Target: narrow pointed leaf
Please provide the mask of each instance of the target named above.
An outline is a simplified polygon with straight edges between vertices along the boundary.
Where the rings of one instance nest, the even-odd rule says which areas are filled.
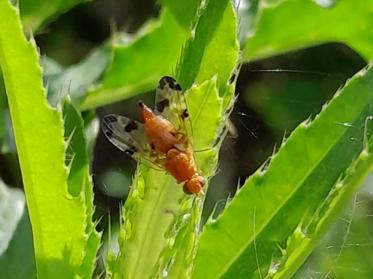
[[[262,1],[257,16],[256,30],[250,33],[245,44],[244,57],[248,60],[254,60],[268,57],[292,50],[329,42],[341,42],[346,44],[355,50],[363,57],[367,60],[373,59],[373,51],[371,47],[373,40],[373,2],[369,1],[356,1],[352,0],[334,1],[336,4],[329,8],[323,7],[310,0],[287,0],[269,4]],[[253,20],[251,16],[242,20]]]
[[[137,276],[157,278],[164,276],[183,278],[190,277],[197,243],[203,198],[186,196],[181,189],[181,185],[177,185],[171,176],[149,169],[141,168],[124,208],[124,223],[121,232],[121,250],[116,267],[115,278],[133,278]],[[183,88],[188,88],[195,83],[187,92],[187,103],[193,131],[192,137],[195,148],[201,148],[207,151],[196,154],[197,164],[205,176],[209,177],[214,171],[217,160],[217,148],[211,148],[226,119],[225,112],[227,101],[218,96],[232,91],[227,81],[235,68],[238,56],[238,47],[236,36],[235,16],[231,2],[224,0],[208,1],[203,10],[198,13],[199,18],[185,49],[182,54],[177,72]],[[217,24],[213,31],[213,36],[206,32],[211,23]],[[222,48],[226,52],[226,56],[221,55]],[[233,94],[225,94],[231,98]],[[202,46],[202,52],[197,48]],[[218,11],[217,16],[212,12]],[[189,75],[191,68],[193,73]]]
[[[12,279],[32,279],[36,278],[36,270],[34,254],[32,234],[30,221],[28,215],[26,208],[24,209],[23,215],[18,224],[13,236],[8,246],[6,251],[0,256],[0,266],[1,274],[3,278]]]
[[[181,26],[169,11],[164,10],[160,19],[149,23],[139,31],[138,35],[129,42],[115,41],[111,45],[113,53],[112,61],[104,75],[101,83],[94,88],[90,89],[85,100],[81,106],[83,110],[125,99],[140,93],[153,89],[160,77],[164,75],[172,75],[173,69],[179,56],[182,46],[188,34],[187,29]]]
[[[8,247],[10,241],[25,210],[25,201],[24,196],[21,190],[17,189],[13,189],[6,186],[0,178],[0,256],[4,253]]]
[[[218,220],[206,226],[201,237],[193,278],[254,278],[273,274],[282,263],[291,238],[299,227],[308,238],[318,237],[316,227],[319,222],[314,223],[315,219],[321,222],[323,218],[318,219],[317,213],[321,204],[330,197],[336,184],[343,174],[350,171],[351,164],[360,164],[356,160],[365,146],[365,136],[370,140],[372,134],[371,125],[367,132],[365,121],[373,114],[373,68],[369,67],[355,75],[324,109],[312,123],[303,123],[296,129],[283,145],[277,154],[272,157],[269,166],[259,170],[247,180],[245,184]],[[307,246],[295,264],[299,265],[312,250],[312,246]],[[369,168],[366,167],[359,175],[358,182],[363,179]],[[205,272],[205,266],[209,266],[209,273]],[[350,195],[347,190],[346,195]]]
[[[155,266],[162,252],[169,242],[168,240],[175,237],[175,231],[171,230],[176,219],[184,217],[185,222],[190,222],[190,211],[193,205],[194,197],[185,195],[180,184],[177,184],[173,178],[164,172],[142,166],[133,184],[129,197],[124,206],[123,217],[124,222],[121,232],[120,254],[117,261],[116,271],[113,278],[142,278],[154,273],[158,274],[158,270]],[[216,88],[216,80],[206,82],[200,86],[192,88],[187,94],[189,107],[189,113],[192,120],[196,119],[194,127],[198,132],[195,138],[205,136],[205,141],[211,143],[215,137],[216,131],[220,126],[219,120],[222,107],[222,100],[218,96],[218,92]],[[210,176],[216,162],[216,150],[198,153],[197,162],[198,167],[203,170],[203,175]],[[205,118],[205,122],[200,121]]]
[[[74,104],[74,105],[78,106],[82,103],[86,96],[87,91],[93,87],[98,82],[107,66],[109,58],[109,48],[104,46],[103,47],[96,49],[83,60],[78,63],[65,68],[63,68],[50,59],[44,58],[43,63],[42,63],[45,70],[44,75],[45,82],[48,87],[48,101],[54,106],[59,102],[69,96]]]
[[[198,20],[195,30],[195,35],[190,38],[185,46],[185,50],[180,60],[177,73],[178,79],[182,86],[188,88],[195,82],[202,82],[211,78],[215,75],[217,75],[218,88],[222,91],[221,94],[225,92],[228,81],[235,69],[239,53],[239,47],[237,41],[236,15],[230,0],[222,0],[218,1],[206,1],[205,5],[200,12],[201,15]]]
[[[92,179],[89,173],[89,166],[88,147],[84,129],[84,124],[80,114],[70,101],[66,100],[63,107],[63,112],[65,132],[65,138],[70,138],[69,144],[66,151],[65,160],[66,165],[70,166],[69,171],[68,182],[69,192],[75,196],[79,194],[82,194],[85,201],[85,234],[87,238],[87,245],[84,250],[84,259],[80,269],[80,274],[85,278],[91,278],[96,264],[96,258],[100,243],[100,236],[95,229],[95,226],[92,220],[94,211],[93,202],[93,184]]]
[[[27,41],[23,33],[18,10],[11,5],[8,0],[0,0],[0,63],[4,78],[20,164],[26,197],[33,233],[37,271],[38,278],[69,278],[79,274],[85,259],[85,252],[89,235],[87,233],[87,207],[83,190],[78,194],[69,192],[68,185],[68,174],[65,165],[65,148],[62,113],[50,107],[46,100],[46,95],[42,83],[42,76],[37,51],[32,42]]]
[[[36,31],[41,27],[47,23],[54,19],[59,15],[75,6],[80,3],[90,1],[88,0],[67,0],[63,1],[55,0],[50,0],[46,1],[42,0],[35,0],[31,1],[25,0],[19,0],[19,6],[21,11],[21,15],[22,21],[27,30],[31,30]]]

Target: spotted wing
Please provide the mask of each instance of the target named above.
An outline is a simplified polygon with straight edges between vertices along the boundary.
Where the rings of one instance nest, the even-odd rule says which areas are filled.
[[[188,117],[189,117],[185,95],[181,87],[173,77],[165,76],[160,79],[158,86],[156,90],[155,107],[155,112],[161,115],[170,121],[175,127],[179,131],[187,135],[188,133],[190,122]]]
[[[156,157],[152,152],[149,144],[146,137],[144,125],[139,122],[120,115],[111,114],[104,117],[102,123],[102,128],[103,132],[110,142],[119,149],[127,154],[139,162],[146,164],[156,165],[157,167],[161,167],[156,162]]]

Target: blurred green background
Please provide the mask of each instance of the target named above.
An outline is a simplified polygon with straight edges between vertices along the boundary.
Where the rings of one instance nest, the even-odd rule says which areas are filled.
[[[343,45],[334,43],[314,47],[243,65],[238,78],[236,104],[231,116],[232,128],[236,133],[229,134],[225,140],[220,153],[220,161],[217,175],[213,178],[207,200],[205,220],[216,205],[216,215],[223,209],[226,201],[245,180],[251,174],[268,158],[299,123],[308,118],[313,117],[320,111],[322,106],[346,80],[365,65],[364,61],[356,52]],[[154,1],[144,0],[131,1],[121,0],[100,0],[79,5],[60,17],[40,32],[35,38],[41,52],[62,65],[67,66],[81,61],[96,47],[109,40],[112,33],[117,29],[126,32],[129,36],[134,33],[148,20],[159,15],[160,5]],[[296,278],[350,278],[355,275],[359,278],[371,278],[373,274],[373,198],[373,178],[370,179],[331,229],[318,248],[297,274]],[[109,220],[114,223],[119,220],[119,208],[128,193],[132,175],[136,167],[136,163],[112,145],[99,133],[94,150],[92,170],[95,187],[95,203],[97,207],[97,217],[103,217],[99,226],[103,229],[107,228]],[[96,111],[99,117],[109,113],[125,114],[135,119],[139,117],[136,104],[140,98],[150,105],[153,101],[155,92],[151,91],[122,102],[100,108]],[[12,152],[0,156],[0,177],[9,185],[22,185],[16,157]],[[9,145],[9,150],[15,149]]]

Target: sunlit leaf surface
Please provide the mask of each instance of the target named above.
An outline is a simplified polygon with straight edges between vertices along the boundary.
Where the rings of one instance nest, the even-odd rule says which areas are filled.
[[[373,59],[373,51],[371,47],[373,40],[373,30],[371,27],[373,23],[373,2],[369,1],[357,1],[351,0],[337,1],[331,8],[326,8],[319,5],[312,1],[296,0],[286,0],[275,3],[267,4],[263,1],[258,11],[257,17],[256,30],[250,33],[245,43],[244,56],[246,60],[254,60],[280,54],[292,50],[329,42],[341,42],[346,44],[356,51],[367,60]],[[252,18],[243,18],[244,21],[253,20]]]
[[[370,160],[358,157],[367,143],[364,137],[368,136],[370,141],[371,132],[366,130],[366,121],[373,113],[372,103],[373,99],[373,71],[371,67],[366,71],[362,71],[352,78],[315,120],[301,124],[284,143],[277,154],[272,157],[269,165],[264,167],[251,176],[218,220],[206,226],[203,232],[197,256],[193,278],[216,278],[222,276],[226,278],[253,278],[276,274],[276,270],[289,263],[286,259],[291,258],[291,251],[297,254],[296,260],[287,269],[287,276],[292,273],[312,250],[312,244],[301,248],[293,243],[301,243],[300,239],[316,241],[321,233],[318,227],[330,224],[329,215],[334,214],[325,204],[335,207],[336,199],[345,199],[351,196],[350,191],[342,191],[340,187],[358,187],[349,184],[339,183],[342,173],[351,173],[350,166],[364,164],[364,168],[350,178],[359,181],[365,177],[371,164]],[[205,272],[205,266],[209,266],[209,273]]]
[[[65,278],[79,273],[86,263],[86,252],[92,229],[90,222],[89,208],[92,208],[92,193],[82,190],[77,193],[71,189],[77,189],[77,186],[69,188],[67,183],[68,173],[65,163],[65,143],[63,131],[63,119],[60,112],[51,108],[47,102],[45,91],[42,85],[42,78],[38,55],[35,46],[25,38],[17,10],[7,1],[1,0],[0,5],[0,63],[4,78],[11,116],[22,174],[28,208],[32,225],[38,278]],[[86,189],[87,183],[79,185],[80,189]],[[91,266],[94,257],[90,254]]]

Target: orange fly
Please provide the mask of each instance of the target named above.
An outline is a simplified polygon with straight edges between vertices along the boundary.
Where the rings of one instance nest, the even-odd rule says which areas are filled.
[[[141,123],[123,116],[110,114],[104,117],[102,128],[105,135],[111,143],[139,162],[159,166],[173,176],[178,183],[183,183],[183,189],[185,193],[199,195],[204,193],[202,189],[206,182],[204,177],[199,173],[194,159],[192,146],[188,136],[188,131],[185,119],[189,117],[184,94],[176,80],[171,77],[165,76],[160,79],[156,92],[156,100],[154,112],[143,103],[139,102],[143,123]]]

